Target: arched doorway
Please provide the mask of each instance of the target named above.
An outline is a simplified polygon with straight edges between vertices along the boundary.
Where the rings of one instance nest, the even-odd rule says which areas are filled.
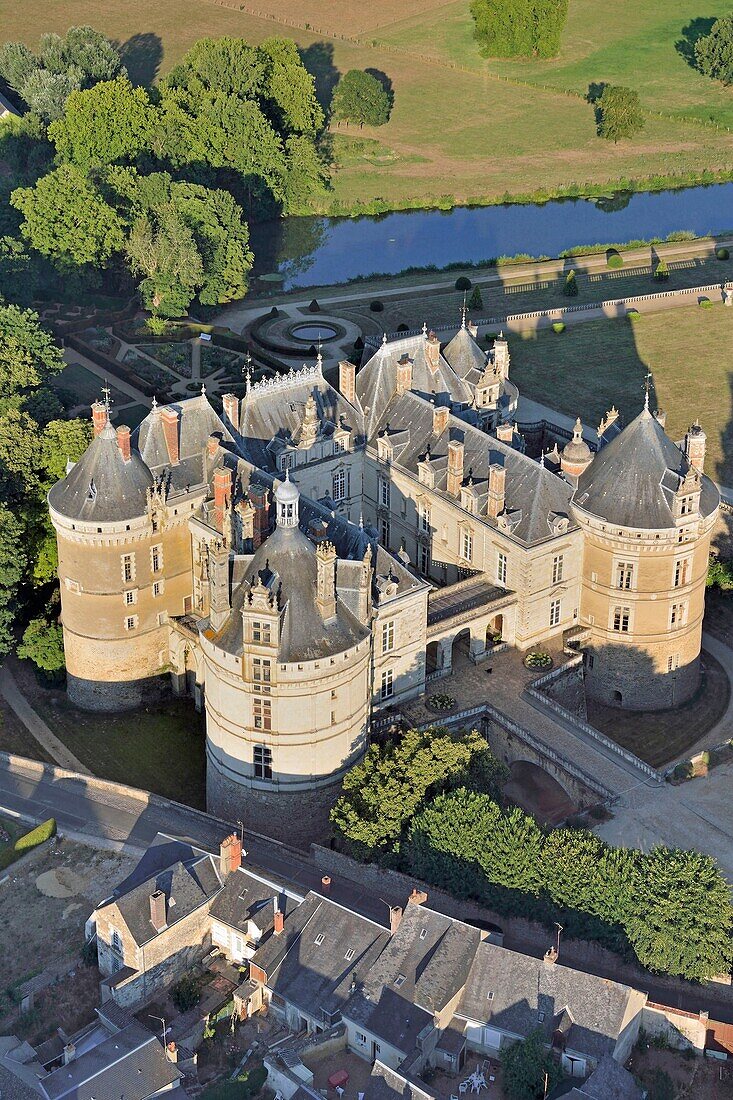
[[[467,626],[459,632],[453,639],[451,645],[451,664],[454,669],[458,664],[468,662],[469,660],[471,637],[470,630]]]
[[[426,676],[441,669],[442,665],[442,656],[440,643],[436,641],[432,641],[427,645],[426,652]]]
[[[499,644],[503,639],[504,619],[502,614],[497,614],[488,624],[486,630],[486,638],[485,643],[487,651],[493,646]]]
[[[517,760],[510,765],[510,778],[503,791],[506,798],[523,808],[545,824],[555,825],[575,812],[577,806],[558,781],[543,768],[533,762],[525,760]]]

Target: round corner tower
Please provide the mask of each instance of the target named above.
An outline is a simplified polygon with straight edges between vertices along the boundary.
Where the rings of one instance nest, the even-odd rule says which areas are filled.
[[[669,709],[687,700],[699,686],[702,627],[710,540],[720,504],[716,486],[704,474],[704,433],[695,424],[680,447],[672,441],[646,406],[640,415],[598,452],[579,478],[571,507],[584,536],[580,621],[590,634],[586,649],[585,683],[588,696],[608,705],[641,710]]]
[[[110,425],[103,405],[94,406],[95,438],[67,476],[51,488],[48,497],[50,517],[56,532],[68,696],[73,703],[85,709],[112,712],[140,705],[158,691],[168,658],[166,615],[161,615],[163,583],[163,548],[159,522],[148,504],[154,478],[138,453],[131,446],[129,428]]]

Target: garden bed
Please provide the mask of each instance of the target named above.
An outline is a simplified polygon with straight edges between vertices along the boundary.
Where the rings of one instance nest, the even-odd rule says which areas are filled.
[[[139,344],[138,347],[140,351],[145,353],[182,377],[191,378],[192,374],[192,365],[191,344],[187,342],[156,343],[150,344]]]

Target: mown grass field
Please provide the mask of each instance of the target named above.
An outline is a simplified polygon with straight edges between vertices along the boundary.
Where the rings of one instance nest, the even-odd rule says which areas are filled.
[[[572,0],[561,58],[539,64],[485,62],[472,39],[467,0],[421,4],[379,0],[374,5],[328,4],[323,0],[255,0],[249,12],[197,0],[160,0],[154,7],[140,0],[109,0],[103,7],[91,0],[61,0],[50,7],[44,0],[29,0],[5,13],[1,37],[36,44],[40,32],[89,22],[125,44],[125,59],[134,78],[146,82],[165,72],[197,38],[232,33],[254,42],[276,33],[296,38],[324,93],[347,68],[375,68],[393,83],[396,104],[389,125],[374,131],[337,131],[335,147],[338,164],[331,201],[346,207],[381,199],[385,204],[434,203],[443,195],[462,203],[585,184],[610,185],[623,178],[733,169],[733,135],[671,117],[676,113],[733,121],[733,96],[695,72],[674,47],[688,22],[724,11],[728,0],[677,0],[615,1],[610,13],[592,0]],[[646,105],[670,115],[651,119],[637,140],[611,145],[596,136],[592,108],[578,96],[505,83],[491,74],[499,72],[583,92],[591,80],[622,79],[640,87]],[[379,145],[363,147],[362,138],[374,137]]]
[[[643,403],[646,370],[652,371],[658,406],[667,412],[666,430],[677,440],[698,416],[708,438],[706,472],[723,484],[733,486],[733,314],[720,303],[708,310],[693,306],[644,315],[633,324],[622,318],[578,323],[559,335],[546,328],[511,340],[511,375],[525,395],[596,426],[604,412],[614,403],[626,422],[639,412]]]

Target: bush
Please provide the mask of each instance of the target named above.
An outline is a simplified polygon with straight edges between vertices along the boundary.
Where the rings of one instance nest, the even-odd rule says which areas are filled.
[[[727,261],[730,257],[730,253],[728,248],[724,247],[719,247],[716,251],[716,259],[723,261]]]
[[[52,838],[56,833],[56,822],[54,818],[50,818],[19,838],[14,845],[15,852],[19,854],[23,854],[37,847]]]
[[[638,92],[632,89],[620,86],[606,85],[597,101],[598,132],[600,136],[617,143],[620,139],[632,137],[644,127],[644,119],[641,108]]]
[[[197,1005],[200,999],[200,983],[198,978],[189,973],[184,975],[171,989],[171,998],[175,1006],[183,1014]]]
[[[567,274],[564,281],[563,290],[563,294],[570,297],[578,296],[579,289],[575,272],[572,268]]]
[[[455,284],[455,289],[459,291],[468,291],[472,286],[472,282],[467,276],[461,276],[456,279]]]
[[[733,562],[721,559],[715,555],[710,554],[706,583],[707,587],[716,587],[725,592],[733,590]]]
[[[623,265],[623,256],[615,250],[608,250],[607,255],[607,267],[610,269],[620,269]]]
[[[162,318],[151,315],[146,322],[146,329],[154,336],[163,336],[166,332],[168,328],[168,323]]]
[[[403,323],[401,323],[397,328],[398,333],[399,332],[405,332],[409,331],[409,329],[407,325]]]
[[[92,936],[92,939],[86,940],[81,949],[80,954],[83,964],[90,967],[98,965],[98,949],[96,936]]]
[[[347,72],[339,81],[333,94],[331,105],[332,116],[336,118],[361,125],[380,126],[386,124],[389,119],[393,98],[391,91],[384,87],[384,83],[372,72],[354,69]]]
[[[654,271],[654,280],[658,282],[666,282],[669,278],[669,269],[667,263],[662,259],[660,259]]]
[[[483,302],[480,287],[476,285],[468,302],[468,306],[471,311],[483,309]]]
[[[695,62],[702,73],[727,85],[733,84],[733,12],[716,20],[708,34],[698,39],[694,47]]]
[[[639,311],[633,308],[628,310],[626,316],[629,322],[634,323],[640,319],[641,315]]]
[[[248,1100],[259,1093],[267,1078],[267,1071],[264,1066],[260,1065],[244,1071],[234,1080],[223,1081],[204,1090],[199,1100]]]
[[[37,668],[55,678],[63,674],[65,665],[62,627],[56,622],[49,623],[43,616],[30,621],[23,635],[23,639],[16,652],[22,658],[31,660]]]
[[[321,311],[321,307],[316,299],[313,299],[307,308],[310,313],[318,313]]]
[[[554,322],[552,325],[552,330],[556,333],[560,333],[564,332],[566,328],[566,324],[563,322]]]
[[[702,298],[699,302],[700,308],[705,309],[712,309],[714,304],[711,299],[706,298]]]
[[[370,307],[369,307],[372,312],[382,312],[384,308],[383,303],[379,300],[375,300],[370,303]]]

